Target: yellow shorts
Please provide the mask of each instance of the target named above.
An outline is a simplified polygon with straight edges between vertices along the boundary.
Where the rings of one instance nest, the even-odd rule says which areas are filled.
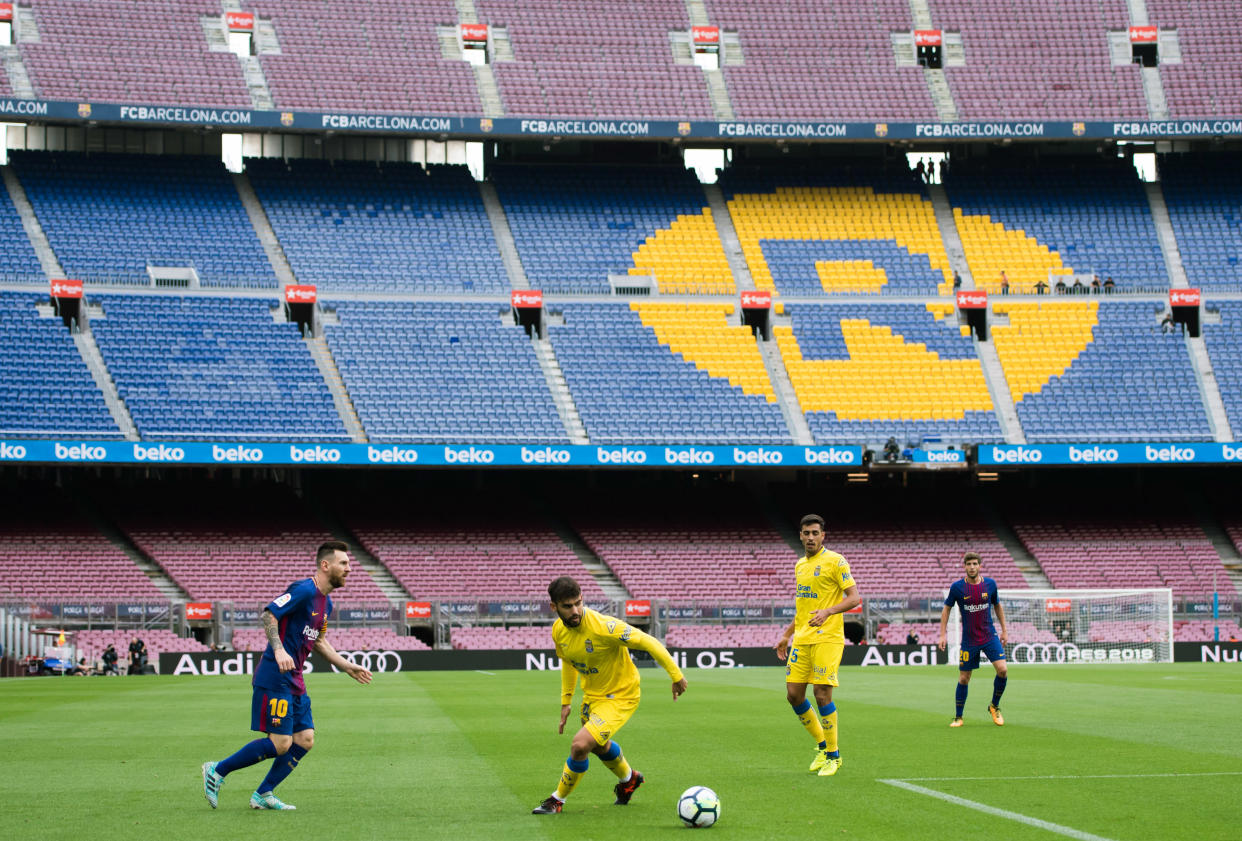
[[[788,653],[786,675],[787,683],[807,683],[821,685],[838,686],[838,672],[844,649],[844,643],[818,643],[791,647]]]
[[[598,698],[591,701],[584,700],[580,713],[581,722],[591,733],[599,746],[605,746],[629,719],[638,707],[639,699],[624,699]]]

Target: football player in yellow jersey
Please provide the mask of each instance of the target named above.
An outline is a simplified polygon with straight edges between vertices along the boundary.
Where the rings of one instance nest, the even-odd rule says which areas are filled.
[[[556,791],[533,810],[533,814],[553,814],[561,812],[564,801],[588,768],[589,754],[593,753],[620,779],[614,788],[616,805],[626,805],[645,777],[631,768],[613,737],[636,711],[640,697],[639,673],[629,654],[629,648],[647,651],[671,676],[673,701],[687,689],[687,681],[665,647],[656,639],[621,621],[585,607],[578,582],[567,576],[554,580],[547,589],[558,618],[552,628],[553,643],[562,663],[560,730],[563,734],[577,682],[583,683],[583,703],[580,713],[581,729],[576,733]]]
[[[785,629],[775,647],[779,660],[788,660],[786,672],[787,698],[795,713],[817,744],[816,754],[809,770],[823,776],[835,776],[841,765],[839,750],[836,706],[832,699],[833,687],[838,686],[838,672],[844,647],[843,614],[862,603],[859,591],[844,557],[824,548],[824,519],[810,513],[800,520],[800,538],[806,553],[796,564],[796,609],[794,621]],[[812,685],[818,711],[813,711],[805,693],[808,682]]]

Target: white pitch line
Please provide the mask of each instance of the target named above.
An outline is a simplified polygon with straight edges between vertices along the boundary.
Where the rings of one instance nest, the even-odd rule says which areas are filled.
[[[879,779],[880,782],[962,806],[988,814],[1039,828],[1080,841],[1115,841],[1107,838],[1017,813],[997,808],[912,784],[898,779]]]
[[[1198,777],[1225,776],[1242,776],[1242,771],[1223,771],[1221,772],[1185,772],[1129,774],[1073,775],[1044,775],[1003,777],[995,776],[955,777],[922,777],[900,778],[900,781],[922,782],[984,781],[1053,780],[1119,779]]]
[[[491,676],[495,676],[495,673],[493,672],[481,670],[473,670],[477,673]]]

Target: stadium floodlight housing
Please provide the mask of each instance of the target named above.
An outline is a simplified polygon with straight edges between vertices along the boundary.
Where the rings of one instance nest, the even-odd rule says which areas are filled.
[[[1173,616],[1172,591],[1168,588],[1133,588],[1127,589],[1003,589],[998,592],[1008,625],[1009,643],[1006,647],[1007,661],[1012,664],[1107,663],[1173,662]],[[950,662],[956,662],[960,651],[961,629],[959,610],[952,608],[947,633]]]

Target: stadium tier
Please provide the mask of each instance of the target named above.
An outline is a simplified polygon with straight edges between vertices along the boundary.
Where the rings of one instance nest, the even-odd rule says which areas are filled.
[[[785,306],[791,326],[778,325],[774,331],[789,376],[814,436],[819,443],[876,442],[895,436],[902,447],[933,436],[956,441],[997,441],[1002,439],[980,363],[969,336],[958,325],[951,304],[904,304],[801,304]]]
[[[691,26],[685,3],[666,0],[632,0],[623,4],[606,0],[582,0],[568,5],[556,0],[528,0],[519,4],[501,0],[476,0],[478,22],[504,28],[512,56],[501,56],[491,64],[506,115],[662,119],[666,120],[713,119],[714,113],[702,70],[689,63],[675,63],[670,32],[688,34]]]
[[[444,58],[436,27],[447,24],[454,30],[459,14],[452,0],[421,0],[416,4],[395,0],[347,0],[327,6],[320,0],[246,0],[245,9],[270,22],[280,47],[278,52],[259,51],[259,60],[276,108],[292,108],[457,115],[479,115],[483,110],[470,66],[461,60]]]
[[[997,353],[1006,372],[1024,432],[1030,443],[1090,441],[1201,441],[1212,437],[1183,335],[1162,330],[1159,322],[1163,304],[1139,302],[996,302],[992,312],[1009,318],[1009,325],[998,324],[993,330]]]
[[[335,305],[339,324],[326,326],[327,339],[359,416],[373,442],[475,443],[479,442],[566,443],[567,438],[531,342],[521,327],[501,321],[508,308],[497,304],[446,303],[386,304],[350,301]]]
[[[1225,154],[1204,160],[1190,154],[1167,154],[1157,158],[1162,188],[1173,231],[1176,236],[1184,269],[1190,286],[1208,290],[1236,289],[1242,282],[1242,187],[1242,158],[1234,154]]]
[[[1242,641],[1242,627],[1235,621],[1223,619],[1219,620],[1201,619],[1199,620],[1175,621],[1174,626],[1175,641],[1200,642],[1215,641],[1218,631],[1220,641]]]
[[[167,604],[168,598],[155,587],[144,573],[123,551],[87,525],[72,522],[72,517],[27,520],[24,524],[7,526],[0,530],[0,549],[9,560],[6,576],[0,584],[0,600],[85,603],[96,604],[109,602],[154,603]]]
[[[722,68],[736,116],[743,119],[823,120],[826,114],[841,120],[936,120],[937,112],[919,67],[896,67],[891,32],[914,29],[909,3],[899,0],[828,4],[811,0],[705,0],[710,23],[737,32],[743,59],[735,64],[726,57]]]
[[[221,161],[202,156],[95,154],[88,155],[39,152],[13,152],[11,161],[51,246],[67,276],[100,282],[151,285],[148,267],[194,268],[203,286],[276,286],[275,276],[236,189]]]
[[[0,292],[0,330],[5,338],[0,344],[0,434],[23,437],[120,437],[120,432],[73,340],[59,316],[45,315],[35,306],[47,303],[47,296],[29,293]]]
[[[509,284],[477,184],[465,166],[430,166],[426,170],[416,164],[257,158],[247,160],[247,171],[298,282],[316,284],[321,290],[412,292],[484,293],[508,292]]]
[[[769,648],[774,646],[787,626],[786,624],[739,624],[737,625],[669,625],[665,642],[667,646],[673,648],[698,648],[743,647]]]
[[[452,629],[452,648],[460,650],[478,649],[489,650],[551,650],[553,646],[549,624],[540,626],[490,627],[457,627]]]
[[[1220,323],[1209,322],[1203,325],[1202,332],[1226,413],[1235,437],[1242,431],[1242,301],[1222,301],[1211,306],[1219,311]]]
[[[680,227],[692,232],[700,259],[711,275],[705,280],[728,291],[731,281],[714,250],[714,230],[686,221],[704,215],[708,201],[693,172],[682,167],[585,165],[575,166],[496,164],[490,175],[506,214],[529,285],[546,293],[610,292],[609,275],[657,274],[670,262],[677,266],[677,273],[661,282],[680,283],[696,271],[680,268],[678,246],[671,241],[663,243],[657,238]]]
[[[222,4],[206,0],[172,3],[161,0],[131,0],[122,6],[62,0],[40,0],[21,4],[31,9],[37,31],[34,40],[22,39],[18,48],[38,97],[82,102],[134,102],[181,106],[198,105],[248,109],[252,107],[241,65],[232,53],[209,51],[202,18],[213,18],[218,29],[222,18]]]
[[[1093,2],[1019,0],[982,4],[965,0],[928,0],[934,28],[960,33],[965,65],[945,67],[944,74],[955,103],[959,120],[1148,119],[1148,110],[1138,67],[1127,64],[1112,66],[1107,32],[1127,29],[1133,18],[1125,0],[1104,0]]]
[[[1169,285],[1160,243],[1143,185],[1132,166],[1121,158],[1043,156],[1037,160],[1011,158],[999,151],[970,161],[954,161],[945,185],[976,287],[1001,292],[1002,271],[1009,281],[1011,292],[1032,292],[1040,280],[1052,287],[1060,274],[1097,275],[1101,283],[1110,276],[1119,287]]]
[[[104,313],[91,322],[101,352],[141,435],[151,440],[222,439],[341,441],[349,440],[328,390],[295,323],[273,321],[272,303],[258,299],[145,295],[107,295],[96,298]]]
[[[1235,116],[1242,113],[1242,92],[1232,74],[1216,72],[1217,68],[1227,66],[1233,61],[1234,43],[1231,34],[1242,25],[1242,11],[1233,3],[1189,2],[1182,0],[1145,0],[1149,22],[1165,29],[1176,29],[1181,60],[1176,63],[1160,62],[1159,74],[1171,118]]]
[[[158,665],[160,653],[169,652],[178,653],[206,651],[210,648],[192,637],[182,637],[167,628],[134,628],[117,630],[87,630],[78,632],[73,638],[79,657],[86,657],[88,665],[102,669],[102,655],[108,645],[112,643],[118,655],[117,667],[121,674],[126,674],[129,661],[128,647],[135,638],[140,639],[146,646],[149,664]]]
[[[936,645],[940,628],[938,622],[892,622],[878,625],[875,643],[886,645],[905,645],[909,634],[914,634],[919,644],[928,645]]]
[[[1210,596],[1214,587],[1223,594],[1236,598],[1236,591],[1211,541],[1188,516],[1153,510],[1141,518],[1120,513],[1110,515],[1082,513],[1066,500],[1045,500],[1038,509],[1011,513],[1015,532],[1035,558],[1054,587],[1081,588],[1171,587],[1175,598]]]
[[[562,306],[563,324],[553,319],[548,335],[591,442],[604,444],[655,443],[727,444],[788,442],[789,434],[778,406],[770,400],[771,388],[764,371],[753,363],[758,353],[743,344],[737,328],[727,323],[719,309],[642,304],[572,304]],[[698,337],[687,338],[683,330],[686,323],[702,324]],[[732,378],[711,374],[727,369],[739,375]],[[696,358],[710,343],[716,346],[708,356]]]

